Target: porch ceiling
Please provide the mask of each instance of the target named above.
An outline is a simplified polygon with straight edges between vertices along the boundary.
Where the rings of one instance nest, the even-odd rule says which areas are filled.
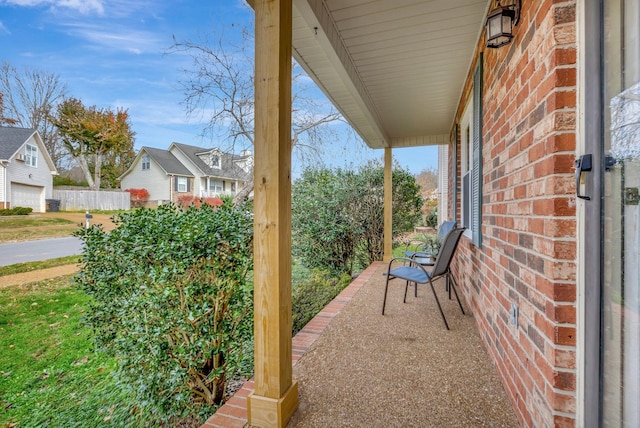
[[[371,148],[419,146],[448,143],[456,109],[479,35],[482,31],[489,3],[485,0],[293,0],[293,54],[295,58],[331,100]]]

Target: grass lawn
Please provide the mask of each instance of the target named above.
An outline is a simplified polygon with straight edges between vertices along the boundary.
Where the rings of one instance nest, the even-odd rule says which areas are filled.
[[[76,255],[68,256],[40,261],[19,263],[6,266],[0,266],[0,276],[29,272],[60,266],[72,264],[76,264],[80,262],[80,256]]]
[[[58,237],[71,236],[72,233],[79,228],[78,224],[70,220],[59,218],[47,218],[32,216],[15,216],[4,218],[0,216],[0,243],[30,240],[35,239]]]
[[[115,359],[94,353],[91,330],[81,324],[80,318],[88,306],[89,298],[69,285],[72,277],[68,276],[37,283],[0,289],[0,410],[0,427],[23,426],[97,426],[108,422],[117,426],[130,426],[135,423],[130,415],[131,406],[127,405],[127,396],[115,388],[110,374],[116,365]]]

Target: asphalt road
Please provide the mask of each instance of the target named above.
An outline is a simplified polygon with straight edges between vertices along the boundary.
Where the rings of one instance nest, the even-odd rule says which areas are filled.
[[[0,244],[0,266],[5,266],[13,264],[33,261],[37,261],[80,254],[82,247],[82,242],[79,238],[73,237],[66,237],[64,238],[58,238],[38,240],[14,243]]]

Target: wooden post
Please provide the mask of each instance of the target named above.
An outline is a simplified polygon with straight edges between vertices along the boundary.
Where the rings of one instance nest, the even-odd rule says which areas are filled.
[[[384,152],[384,256],[383,261],[388,262],[393,258],[392,249],[392,149],[389,147],[385,147]]]
[[[255,44],[256,48],[255,91],[255,146],[254,191],[254,321],[255,346],[254,369],[255,391],[248,398],[248,421],[250,425],[260,427],[285,427],[298,405],[298,386],[292,379],[291,294],[291,87],[292,39],[292,0],[256,0],[254,4],[256,21]]]

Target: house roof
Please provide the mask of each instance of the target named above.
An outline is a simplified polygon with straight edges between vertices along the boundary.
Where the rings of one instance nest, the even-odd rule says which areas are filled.
[[[37,130],[30,128],[4,127],[0,127],[0,160],[10,160],[20,148]]]
[[[40,152],[53,175],[57,175],[57,169],[40,136],[36,129],[31,128],[9,127],[0,127],[0,161],[9,161],[32,136],[39,148]]]
[[[239,156],[234,154],[224,153],[217,149],[205,149],[201,147],[193,146],[174,142],[173,145],[186,155],[196,167],[206,176],[242,180],[246,180],[250,174],[237,165],[237,162],[245,159],[249,156]],[[221,155],[221,168],[213,168],[206,164],[198,155],[205,154],[219,152]]]
[[[147,147],[142,147],[139,156],[141,155],[143,151],[148,154],[150,158],[154,160],[168,175],[177,175],[193,177],[193,174],[170,152],[166,150]]]

